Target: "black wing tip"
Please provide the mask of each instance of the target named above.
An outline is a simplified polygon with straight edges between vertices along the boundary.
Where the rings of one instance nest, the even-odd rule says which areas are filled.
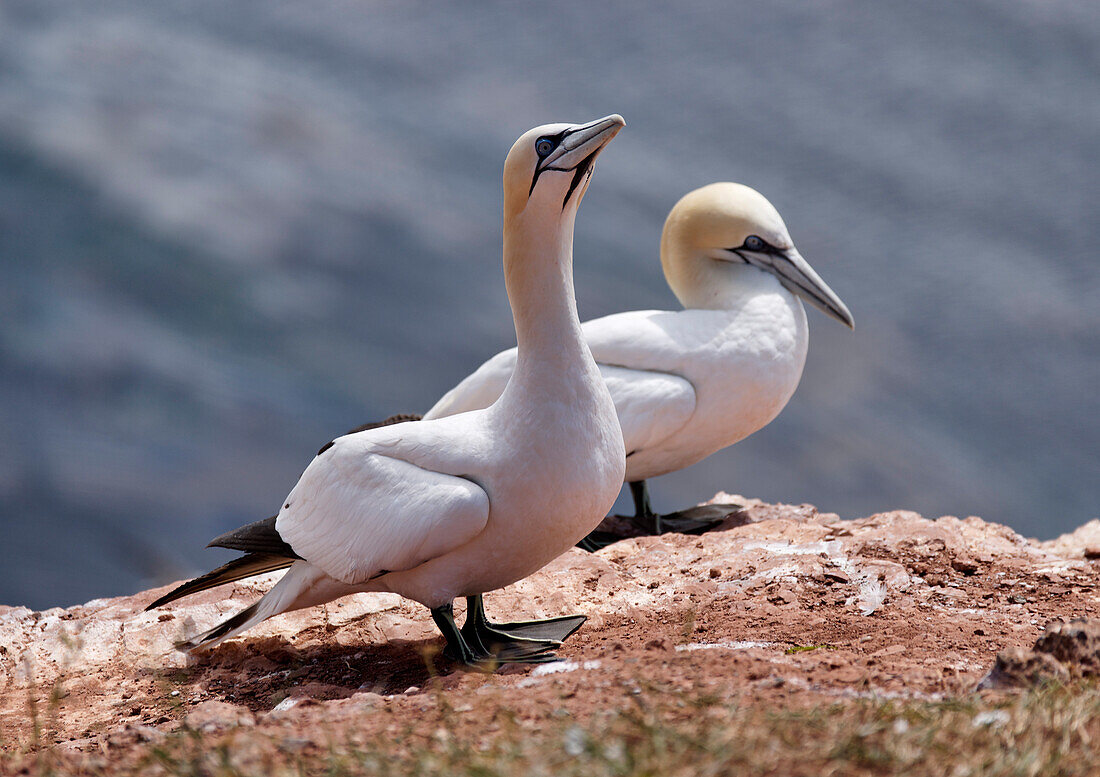
[[[346,434],[351,434],[401,423],[412,421],[418,421],[422,420],[422,416],[418,414],[401,413],[392,415],[381,421],[368,423],[362,425],[350,430]]]
[[[218,547],[242,552],[284,556],[288,558],[297,559],[302,558],[278,533],[275,527],[277,516],[271,517],[248,524],[220,535],[207,544],[208,548]]]
[[[360,425],[346,432],[344,436],[383,427],[410,421],[418,421],[422,420],[422,416],[418,414],[404,413],[392,415],[381,421],[377,422],[372,422]],[[335,440],[331,440],[318,450],[316,455],[320,456],[333,446]]]
[[[286,568],[292,565],[296,559],[277,554],[263,553],[249,553],[244,556],[233,560],[205,574],[183,583],[157,599],[145,608],[145,612],[189,595],[200,592],[249,577]]]
[[[274,515],[266,519],[255,521],[217,536],[208,543],[207,548],[219,547],[234,550],[241,549],[236,545],[243,536],[248,536],[258,532],[275,532],[274,525],[278,515]]]

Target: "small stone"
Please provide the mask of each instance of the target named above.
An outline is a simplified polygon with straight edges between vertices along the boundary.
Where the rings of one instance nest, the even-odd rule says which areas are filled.
[[[244,707],[220,701],[209,700],[201,703],[192,708],[187,714],[184,721],[189,728],[201,731],[208,732],[240,726],[248,726],[253,725],[255,721],[251,711]]]
[[[364,706],[368,706],[373,707],[382,705],[385,701],[385,697],[373,691],[361,691],[354,694],[351,698],[355,702]]]
[[[771,595],[769,597],[769,601],[775,604],[790,604],[797,601],[797,595],[792,591],[785,588],[780,588]]]
[[[272,709],[271,713],[280,713],[289,710],[298,705],[301,701],[301,699],[297,697],[292,697],[288,696],[281,701]]]
[[[712,579],[716,579],[720,577],[722,573],[718,568],[714,568],[712,567],[709,571],[709,577]]]
[[[978,689],[987,689],[1030,686],[1052,678],[1065,682],[1069,674],[1065,667],[1052,656],[1046,653],[1039,653],[1022,648],[1011,648],[998,654],[994,667],[990,671],[978,684]]]
[[[968,576],[975,574],[978,570],[978,564],[972,559],[967,556],[958,556],[951,561],[951,567],[956,571]]]
[[[136,735],[139,741],[144,742],[159,742],[165,738],[166,734],[158,729],[151,726],[143,725],[134,725],[131,729]]]

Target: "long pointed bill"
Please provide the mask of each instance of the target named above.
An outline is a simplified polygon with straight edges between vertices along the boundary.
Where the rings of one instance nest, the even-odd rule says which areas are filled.
[[[624,119],[617,113],[570,129],[556,149],[541,162],[540,169],[566,171],[573,169],[596,155],[625,125]]]
[[[854,330],[854,320],[847,307],[820,277],[794,247],[773,253],[739,252],[747,262],[758,268],[774,274],[785,288],[810,303],[824,313],[836,319],[850,328]]]

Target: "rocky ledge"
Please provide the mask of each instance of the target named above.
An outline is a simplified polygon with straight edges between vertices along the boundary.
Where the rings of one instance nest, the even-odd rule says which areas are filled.
[[[173,651],[172,644],[247,605],[272,583],[273,576],[211,591],[147,614],[142,608],[168,588],[39,612],[0,606],[0,747],[23,750],[32,739],[73,751],[103,750],[127,741],[155,739],[182,725],[201,730],[246,726],[285,727],[287,737],[318,718],[333,726],[352,717],[361,730],[444,700],[462,710],[490,704],[503,692],[535,711],[548,700],[573,712],[623,704],[642,682],[754,698],[813,699],[869,695],[930,698],[1099,670],[1100,634],[1090,622],[1070,620],[1097,616],[1100,520],[1047,543],[1026,539],[1004,526],[974,517],[929,519],[901,510],[848,521],[808,506],[773,505],[721,493],[713,501],[744,504],[721,529],[702,536],[671,535],[628,539],[594,554],[572,550],[532,577],[487,598],[492,616],[512,619],[584,612],[589,620],[561,651],[564,662],[534,667],[510,667],[492,676],[457,670],[439,655],[440,640],[425,609],[393,595],[363,595],[277,618],[197,659]]]

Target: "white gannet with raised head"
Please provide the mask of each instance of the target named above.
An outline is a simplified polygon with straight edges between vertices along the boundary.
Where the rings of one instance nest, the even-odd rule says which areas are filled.
[[[780,215],[763,195],[744,185],[720,181],[688,193],[671,209],[662,233],[660,256],[666,280],[685,309],[680,311],[632,311],[590,320],[582,325],[584,336],[611,392],[624,435],[627,458],[626,479],[635,501],[635,522],[650,532],[702,530],[730,514],[730,506],[703,506],[660,517],[651,511],[646,479],[683,469],[761,429],[777,416],[798,386],[807,353],[808,327],[800,297],[851,328],[854,321],[846,306],[799,254]],[[436,419],[490,405],[506,386],[518,358],[515,348],[497,354],[441,398],[423,419]],[[615,538],[599,531],[580,546],[592,550]]]
[[[152,608],[185,595],[270,570],[290,567],[280,581],[258,602],[214,628],[180,645],[185,649],[208,648],[276,614],[322,603],[356,592],[393,592],[427,605],[446,640],[446,654],[463,663],[554,660],[553,649],[585,620],[579,615],[545,621],[492,624],[485,615],[481,595],[526,577],[574,545],[597,526],[614,502],[624,474],[625,450],[613,403],[581,333],[573,288],[572,249],[575,217],[599,153],[625,123],[614,115],[584,125],[552,124],[526,132],[509,151],[504,170],[503,255],[507,294],[512,307],[519,350],[513,373],[498,397],[483,409],[413,424],[396,424],[342,436],[324,447],[308,466],[277,515],[219,537],[211,544],[245,551],[247,555],[186,584],[148,605]],[[467,619],[460,630],[454,621],[452,600],[468,596]]]

